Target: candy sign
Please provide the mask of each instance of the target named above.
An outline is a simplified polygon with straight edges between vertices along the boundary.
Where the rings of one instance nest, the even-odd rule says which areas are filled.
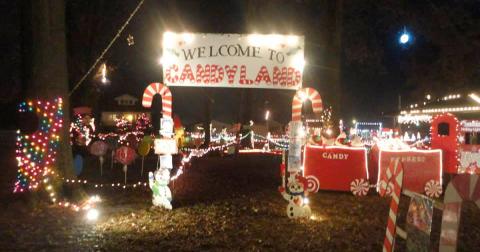
[[[304,175],[311,183],[315,184],[319,180],[319,189],[329,190],[346,191],[351,190],[351,182],[356,180],[354,187],[362,188],[363,182],[368,180],[367,158],[367,151],[365,148],[324,146],[312,146],[308,145],[305,149],[304,168]],[[368,191],[368,186],[365,193]]]
[[[304,37],[300,36],[271,34],[267,35],[251,34],[195,34],[185,33],[181,34],[166,32],[163,36],[163,55],[161,59],[165,84],[172,86],[224,87],[243,88],[296,89],[301,88],[304,62]]]

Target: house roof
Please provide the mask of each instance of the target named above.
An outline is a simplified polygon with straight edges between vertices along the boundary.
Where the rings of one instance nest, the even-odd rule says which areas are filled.
[[[115,101],[126,100],[134,100],[136,103],[139,99],[131,95],[127,94],[123,94],[123,95],[118,96],[114,98]]]

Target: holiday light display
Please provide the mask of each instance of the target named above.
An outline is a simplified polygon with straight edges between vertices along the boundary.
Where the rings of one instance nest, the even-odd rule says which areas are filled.
[[[448,113],[444,113],[435,116],[432,120],[430,129],[431,141],[431,149],[441,149],[442,151],[444,172],[449,173],[458,173],[458,165],[460,161],[459,153],[459,144],[458,140],[460,131],[460,124],[457,118],[452,114]]]
[[[20,103],[19,112],[33,112],[38,116],[39,126],[36,132],[28,135],[21,134],[20,130],[17,131],[16,158],[19,166],[17,181],[14,187],[14,192],[22,192],[26,190],[36,190],[45,178],[48,182],[48,177],[54,173],[53,169],[60,138],[60,130],[63,124],[63,111],[62,109],[63,103],[61,98],[57,98],[52,102],[39,100]],[[54,199],[55,192],[51,192],[50,195]]]
[[[292,105],[292,121],[296,121],[301,120],[301,113],[303,104],[306,100],[310,100],[312,104],[312,108],[314,113],[319,117],[321,116],[321,113],[323,109],[323,105],[322,100],[320,95],[315,89],[311,88],[303,88],[299,90],[298,90],[293,98]]]
[[[149,132],[153,127],[150,118],[145,113],[141,113],[136,120],[134,130],[139,133],[136,135],[140,138],[138,139],[142,138],[145,133],[145,132]]]
[[[96,129],[95,125],[94,118],[92,118],[88,115],[77,114],[74,119],[71,123],[70,128],[70,137],[72,142],[77,145],[82,146],[88,146],[92,140],[94,133]]]
[[[39,125],[37,130],[31,134],[21,134],[20,130],[17,131],[16,154],[19,169],[18,172],[17,180],[14,186],[14,192],[36,191],[42,183],[44,188],[52,203],[58,206],[76,211],[84,210],[87,211],[95,209],[96,203],[100,202],[99,196],[93,196],[80,204],[77,204],[62,200],[57,200],[57,195],[51,183],[53,178],[58,178],[58,174],[52,169],[55,163],[57,150],[60,139],[60,131],[63,125],[63,103],[62,98],[57,98],[52,102],[39,100],[20,103],[19,110],[20,113],[31,112],[36,114],[39,120]]]
[[[128,119],[122,116],[121,118],[117,118],[115,119],[115,123],[116,131],[120,134],[124,134],[130,131],[132,127],[132,125],[131,121],[127,120]]]

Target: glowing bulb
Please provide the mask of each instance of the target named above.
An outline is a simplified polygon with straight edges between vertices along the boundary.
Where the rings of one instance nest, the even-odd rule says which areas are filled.
[[[257,34],[252,34],[248,36],[248,39],[249,43],[255,46],[260,46],[262,44],[263,40],[262,36]]]
[[[87,211],[86,217],[88,221],[96,221],[98,219],[99,215],[99,211],[97,209],[93,208],[92,208]]]
[[[329,127],[326,131],[327,136],[328,135],[331,135],[332,133],[332,131]]]
[[[302,103],[306,101],[308,99],[308,95],[304,92],[298,92],[298,95]]]
[[[298,37],[293,35],[291,35],[287,37],[287,44],[291,46],[293,46],[297,44],[298,42]]]
[[[169,48],[173,46],[175,42],[175,33],[166,31],[163,35],[163,40],[162,44],[164,48]]]
[[[304,59],[303,54],[299,53],[300,54],[295,55],[292,61],[293,65],[301,71],[303,71],[304,67],[306,63],[306,61]]]
[[[165,53],[158,61],[158,63],[162,65],[169,65],[174,64],[177,60],[177,58],[173,55],[169,53]]]
[[[105,62],[104,64],[102,64],[101,70],[101,74],[102,76],[101,81],[103,84],[107,83],[107,77],[106,79],[107,69]]]
[[[304,200],[304,205],[308,205],[309,203],[309,199],[305,197]]]
[[[405,32],[400,36],[400,40],[399,40],[401,44],[405,44],[409,42],[410,38],[409,34]]]
[[[193,42],[194,38],[194,35],[190,33],[183,33],[182,35],[182,39],[188,44],[191,44],[189,43]]]

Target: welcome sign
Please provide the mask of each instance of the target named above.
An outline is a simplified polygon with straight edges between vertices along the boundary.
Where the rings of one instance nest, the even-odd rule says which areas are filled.
[[[304,36],[270,34],[266,35],[250,34],[206,34],[176,33],[166,32],[163,36],[163,55],[161,61],[163,68],[163,75],[164,83],[170,86],[226,87],[231,88],[255,88],[288,89],[296,90],[302,86],[302,78],[304,63]]]

